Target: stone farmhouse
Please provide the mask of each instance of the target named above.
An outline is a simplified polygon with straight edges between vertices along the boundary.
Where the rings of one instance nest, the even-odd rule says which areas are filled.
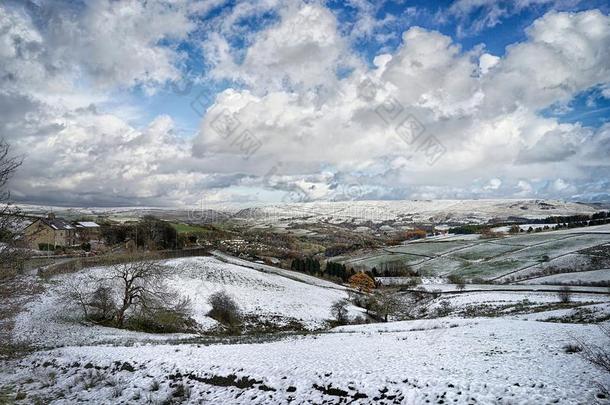
[[[100,237],[100,229],[99,225],[93,222],[77,222],[73,223],[60,218],[56,218],[54,214],[50,213],[46,218],[37,218],[23,230],[25,244],[32,249],[53,249],[57,247],[68,247],[78,245],[83,242],[91,240],[98,240]]]

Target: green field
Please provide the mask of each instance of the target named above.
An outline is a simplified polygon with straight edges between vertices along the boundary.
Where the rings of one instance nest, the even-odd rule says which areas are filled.
[[[585,234],[562,232],[546,232],[533,234],[523,234],[496,239],[481,239],[469,241],[430,241],[410,243],[400,246],[394,246],[355,256],[343,256],[340,261],[348,265],[360,265],[370,268],[375,267],[379,268],[382,263],[399,260],[411,266],[425,276],[445,276],[449,274],[458,274],[468,278],[494,278],[526,268],[531,268],[565,255],[610,242],[610,234]]]
[[[411,265],[418,263],[426,259],[425,257],[408,254],[390,253],[384,253],[383,251],[373,255],[353,258],[340,261],[348,266],[363,266],[369,269],[375,267],[379,267],[383,263],[400,261],[406,264]]]
[[[210,232],[210,230],[200,226],[192,225],[181,223],[173,223],[171,224],[178,233],[178,234],[187,233],[206,233]]]
[[[514,251],[522,247],[495,243],[484,242],[461,249],[450,254],[451,257],[475,261],[488,259]]]
[[[406,253],[433,257],[442,254],[471,245],[471,243],[464,241],[439,241],[435,242],[420,242],[399,246],[393,246],[386,249],[387,252]]]

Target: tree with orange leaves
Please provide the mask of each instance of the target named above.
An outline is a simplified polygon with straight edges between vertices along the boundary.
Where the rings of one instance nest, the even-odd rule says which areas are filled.
[[[350,277],[348,281],[351,287],[358,290],[359,292],[363,292],[370,293],[375,287],[375,283],[373,279],[369,276],[363,272],[359,272],[354,275]]]

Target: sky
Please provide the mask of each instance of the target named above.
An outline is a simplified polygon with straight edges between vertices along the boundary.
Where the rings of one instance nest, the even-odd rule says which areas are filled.
[[[606,1],[550,0],[365,1],[81,0],[4,0],[0,2],[0,135],[24,161],[8,186],[17,202],[69,206],[193,206],[201,204],[244,204],[319,201],[427,199],[546,198],[582,201],[610,201],[610,7]]]

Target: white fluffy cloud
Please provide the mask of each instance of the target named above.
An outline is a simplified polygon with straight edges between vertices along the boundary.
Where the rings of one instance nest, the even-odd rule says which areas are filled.
[[[413,195],[425,189],[425,195],[448,196],[479,189],[496,195],[519,193],[545,193],[569,197],[574,187],[541,187],[548,178],[552,183],[559,176],[585,183],[590,181],[588,173],[575,167],[594,131],[572,124],[559,124],[557,120],[540,116],[540,110],[554,103],[569,100],[581,91],[610,80],[608,54],[602,50],[610,47],[609,18],[597,11],[578,13],[550,13],[535,22],[527,31],[528,41],[511,46],[504,57],[474,52],[464,53],[448,36],[415,27],[403,33],[403,45],[393,54],[380,55],[376,59],[377,69],[370,70],[359,67],[346,79],[328,75],[318,84],[331,87],[333,92],[321,101],[319,89],[295,89],[289,85],[263,95],[255,95],[247,90],[230,90],[220,95],[204,120],[194,150],[199,156],[214,155],[233,156],[220,169],[232,172],[240,168],[259,177],[278,161],[289,162],[282,166],[282,185],[290,176],[294,183],[329,169],[335,178],[356,174],[361,181],[392,189],[408,190]],[[441,159],[429,165],[425,150],[400,138],[399,120],[412,116],[422,125],[423,137],[432,135],[447,148]],[[255,154],[245,162],[240,160],[239,135],[245,129],[262,144]],[[240,126],[229,135],[213,126],[223,111],[236,119]],[[385,122],[378,112],[388,103],[403,110],[397,121]],[[491,176],[487,186],[478,189],[473,179],[479,178],[482,169]],[[533,171],[540,177],[531,188],[525,187]],[[275,27],[260,34],[263,42],[278,31]],[[374,83],[372,92],[362,91],[370,78]],[[312,40],[326,43],[328,35]],[[320,190],[329,179],[323,179],[316,189]],[[265,60],[283,60],[277,54]],[[269,52],[290,52],[276,48]],[[332,187],[326,197],[332,197]]]

